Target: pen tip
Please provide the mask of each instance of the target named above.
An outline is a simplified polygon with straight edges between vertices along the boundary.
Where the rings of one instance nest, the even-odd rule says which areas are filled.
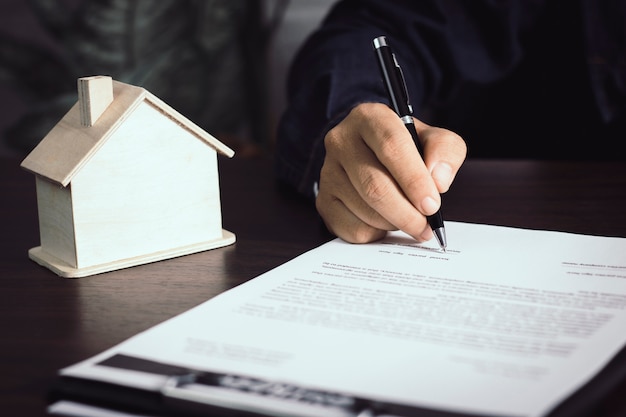
[[[446,252],[447,242],[446,234],[445,233],[445,228],[441,227],[433,230],[433,231],[441,249],[444,252]]]

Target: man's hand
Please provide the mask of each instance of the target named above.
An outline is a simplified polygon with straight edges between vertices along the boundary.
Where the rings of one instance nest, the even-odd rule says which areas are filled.
[[[320,176],[319,191],[316,201],[316,207],[330,232],[351,243],[364,243],[380,239],[390,230],[402,230],[419,241],[429,240],[433,236],[425,216],[435,214],[441,203],[440,194],[447,191],[466,156],[466,144],[460,136],[446,129],[432,127],[415,119],[415,124],[424,152],[424,160],[420,155],[407,129],[393,110],[381,103],[364,103],[355,107],[344,120],[327,133],[325,140],[326,155]]]

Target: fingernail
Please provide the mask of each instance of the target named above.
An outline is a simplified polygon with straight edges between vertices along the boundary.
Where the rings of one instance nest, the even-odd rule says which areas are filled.
[[[439,204],[431,197],[427,197],[422,200],[422,205],[421,203],[423,213],[429,215],[433,214],[438,210],[439,206]]]
[[[436,163],[431,172],[432,177],[436,183],[440,193],[446,192],[449,188],[452,180],[453,175],[451,166],[449,164],[441,162]]]

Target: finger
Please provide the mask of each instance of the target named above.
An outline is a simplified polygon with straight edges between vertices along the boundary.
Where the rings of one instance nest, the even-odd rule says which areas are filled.
[[[360,115],[359,130],[364,140],[397,184],[410,203],[424,215],[434,214],[440,207],[440,198],[438,189],[417,148],[409,132],[402,122],[393,111],[383,104],[369,106]]]
[[[445,129],[433,127],[414,118],[416,129],[420,137],[424,151],[424,161],[437,187],[439,193],[444,193],[448,190],[465,159],[467,154],[467,146],[464,140],[457,134],[451,131]]]
[[[364,201],[354,187],[344,169],[329,157],[325,162],[321,170],[319,191],[317,205],[318,203],[318,211],[326,213],[325,203],[335,204],[335,200],[339,200],[344,208],[359,220],[372,228],[387,231],[398,229],[389,222]],[[330,212],[328,218],[330,219],[334,212]]]
[[[365,146],[359,146],[352,149],[352,158],[345,162],[344,169],[352,187],[367,206],[371,208],[396,228],[404,231],[419,240],[427,225],[424,217],[407,198],[399,186],[369,147]]]
[[[332,199],[325,201],[325,196],[321,196],[316,199],[316,206],[328,230],[336,236],[350,243],[369,243],[381,239],[386,235],[387,231],[373,227],[363,222],[350,211],[346,207],[340,199]]]
[[[365,211],[369,210],[373,212],[370,208],[362,208],[355,210],[348,207],[343,201],[355,201],[354,196],[345,198],[345,194],[340,194],[334,192],[335,181],[323,181],[324,173],[322,173],[320,181],[320,190],[315,202],[317,210],[324,222],[328,230],[335,235],[350,243],[365,243],[374,241],[380,239],[385,236],[387,230],[371,225],[380,223],[376,220],[369,223],[362,220],[364,214],[356,215],[355,212],[361,210]],[[375,212],[372,217],[378,217],[381,223],[390,226]],[[342,182],[349,183],[344,173]],[[331,178],[337,179],[337,175]],[[354,202],[350,205],[354,207]],[[337,197],[341,195],[342,198]]]

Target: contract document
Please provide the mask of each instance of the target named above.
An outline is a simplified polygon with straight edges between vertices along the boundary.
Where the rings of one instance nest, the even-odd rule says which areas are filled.
[[[369,244],[349,244],[337,238],[148,330],[92,358],[59,371],[62,377],[156,391],[165,397],[194,402],[222,402],[225,408],[247,402],[241,409],[268,415],[402,415],[419,415],[418,410],[436,410],[454,415],[537,417],[551,415],[557,406],[594,378],[626,345],[626,239],[453,222],[446,222],[449,250],[440,251],[434,242],[419,243],[399,231],[390,233],[384,240]],[[274,408],[270,398],[284,399],[284,403],[314,403],[313,397],[320,401],[310,407],[325,407],[326,413],[312,412],[289,406]],[[203,388],[198,379],[181,380],[187,374],[220,376],[218,391]],[[249,402],[237,390],[258,398]]]

